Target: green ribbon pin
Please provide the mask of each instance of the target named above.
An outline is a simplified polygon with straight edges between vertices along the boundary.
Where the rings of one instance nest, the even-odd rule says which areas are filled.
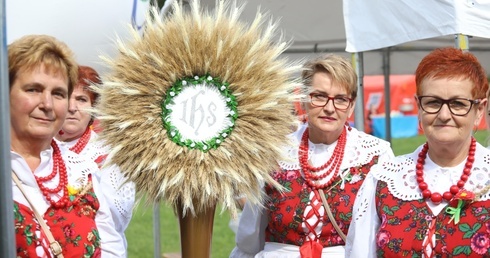
[[[447,207],[445,211],[450,215],[452,215],[450,220],[448,223],[449,225],[454,218],[454,221],[455,225],[459,223],[461,210],[462,210],[463,202],[464,201],[460,199],[459,198],[458,203],[456,208],[452,207]]]

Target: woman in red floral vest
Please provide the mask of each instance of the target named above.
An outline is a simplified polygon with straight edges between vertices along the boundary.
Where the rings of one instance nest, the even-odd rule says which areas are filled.
[[[435,49],[423,59],[416,70],[416,100],[419,109],[418,116],[427,141],[410,154],[400,156],[376,166],[365,181],[356,200],[347,245],[346,257],[490,257],[490,172],[490,151],[475,141],[473,134],[486,111],[488,83],[486,73],[474,55],[455,48]]]
[[[49,232],[58,244],[64,257],[123,257],[123,242],[119,234],[115,231],[113,221],[97,180],[93,175],[98,169],[97,165],[58,145],[53,138],[62,126],[68,111],[69,99],[77,79],[77,66],[71,52],[65,44],[52,37],[43,35],[29,35],[16,40],[8,46],[10,90],[11,144],[11,157],[12,177],[20,179],[13,184],[14,210],[17,257],[56,257],[57,248],[50,249]],[[44,229],[36,218],[36,212],[47,225]]]
[[[236,238],[237,245],[230,257],[280,257],[291,258],[344,257],[344,239],[351,221],[352,207],[358,190],[373,165],[380,161],[393,157],[389,143],[350,127],[347,123],[347,119],[353,113],[357,94],[357,76],[349,61],[337,55],[323,55],[306,63],[302,74],[307,98],[303,104],[307,117],[307,122],[299,127],[297,131],[290,135],[291,145],[284,146],[284,158],[278,162],[280,169],[273,174],[276,180],[283,188],[283,192],[272,185],[265,185],[265,191],[268,197],[263,207],[254,207],[247,204],[242,214]]]
[[[93,161],[102,169],[96,175],[100,182],[102,191],[106,200],[109,205],[116,229],[123,239],[125,246],[124,250],[127,250],[127,241],[124,233],[131,219],[135,197],[135,188],[132,182],[126,182],[126,179],[116,165],[108,166],[102,166],[109,152],[108,148],[102,141],[98,140],[98,134],[95,132],[101,128],[93,128],[94,117],[87,111],[94,106],[98,99],[99,95],[90,88],[91,84],[102,84],[99,74],[94,69],[88,66],[79,66],[78,71],[79,76],[70,99],[68,114],[62,128],[55,137],[59,145],[68,148],[72,151]]]

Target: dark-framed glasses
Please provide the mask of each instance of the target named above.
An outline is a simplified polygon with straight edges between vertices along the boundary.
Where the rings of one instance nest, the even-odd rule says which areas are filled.
[[[444,104],[448,105],[449,110],[453,115],[460,116],[464,116],[468,114],[474,105],[478,104],[482,101],[479,99],[475,100],[471,99],[461,98],[443,99],[438,97],[432,96],[417,96],[418,101],[420,106],[422,110],[429,114],[435,114],[439,112]]]
[[[333,105],[335,109],[340,110],[345,110],[349,108],[352,101],[352,99],[345,96],[339,96],[331,97],[327,95],[319,93],[310,93],[309,95],[311,104],[316,107],[325,107],[331,99],[333,101]]]

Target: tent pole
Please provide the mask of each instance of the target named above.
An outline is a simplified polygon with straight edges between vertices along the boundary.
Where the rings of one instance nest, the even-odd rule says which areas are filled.
[[[466,52],[467,51],[469,51],[469,40],[467,35],[460,34],[456,34],[455,37],[455,41],[456,47]]]
[[[354,122],[355,128],[361,131],[365,131],[365,122],[364,124],[365,119],[364,114],[365,114],[364,109],[364,94],[363,79],[364,75],[363,58],[363,52],[351,53],[351,61],[354,68],[356,72],[358,79],[357,85],[358,91],[357,95],[355,108],[354,113]]]
[[[154,246],[154,258],[159,258],[162,256],[160,242],[161,244],[160,219],[160,204],[161,203],[157,202],[153,204],[153,226]]]
[[[385,103],[385,124],[386,140],[391,143],[391,104],[390,95],[391,97],[390,88],[390,48],[388,47],[383,49],[383,62],[384,84],[384,93],[385,99],[384,97]]]
[[[0,146],[0,176],[0,230],[1,234],[0,241],[0,253],[2,257],[16,257],[16,249],[14,223],[13,201],[11,172],[10,155],[10,109],[8,73],[6,34],[6,5],[4,0],[0,0],[0,36],[1,40],[0,51]]]

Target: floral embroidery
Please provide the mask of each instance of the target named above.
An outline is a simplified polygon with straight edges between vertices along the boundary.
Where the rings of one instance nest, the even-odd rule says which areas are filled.
[[[85,244],[85,248],[86,252],[84,256],[85,257],[99,257],[101,256],[101,252],[100,248],[97,248],[93,245],[91,245]],[[97,230],[92,230],[87,236],[87,240],[90,242],[92,242],[100,238]]]
[[[471,250],[474,250],[477,254],[482,255],[486,254],[490,246],[490,241],[488,233],[477,233],[471,237]]]
[[[45,220],[51,231],[62,247],[65,258],[68,253],[70,257],[100,257],[100,238],[95,223],[95,215],[99,207],[99,203],[91,187],[85,194],[76,196],[77,202],[73,202],[75,196],[70,196],[71,204],[62,209],[58,209],[48,208],[44,215]],[[30,208],[16,202],[14,204],[14,211],[17,251],[17,257],[37,257],[36,247],[43,245],[40,240],[36,236],[36,232],[40,232],[40,228]]]
[[[266,190],[267,194],[270,198],[265,205],[269,210],[269,223],[266,229],[266,241],[271,242],[275,242],[300,246],[306,241],[306,234],[302,227],[303,218],[306,208],[310,201],[310,194],[312,190],[306,183],[299,170],[280,170],[272,174],[275,180],[285,188],[286,192],[281,192],[277,190],[272,186],[267,185]],[[340,177],[331,185],[329,189],[325,189],[326,197],[327,201],[331,204],[331,209],[337,223],[343,232],[346,234],[352,217],[352,208],[355,197],[362,183],[370,169],[378,161],[376,156],[370,162],[362,166],[350,168],[344,172],[344,176]],[[343,245],[345,244],[325,215],[323,223],[324,223],[319,239],[320,243],[324,246],[332,246]],[[348,185],[343,183],[348,181]]]
[[[17,257],[35,257],[36,255],[35,250],[32,250],[28,247],[36,245],[39,241],[35,233],[38,229],[37,224],[34,218],[34,214],[30,211],[27,212],[30,214],[23,214],[23,207],[25,206],[20,205],[16,202],[14,202],[14,213],[16,240],[17,244],[20,240],[25,243],[25,246],[21,246],[17,245]]]
[[[490,257],[490,222],[489,209],[490,201],[474,201],[471,192],[461,192],[452,205],[456,205],[462,201],[458,223],[456,223],[456,215],[446,212],[442,212],[434,216],[424,200],[405,201],[395,197],[389,192],[386,182],[378,181],[375,201],[378,215],[381,221],[381,225],[377,233],[377,257],[399,257],[403,256],[416,257],[422,257],[422,244],[426,236],[431,222],[435,219],[435,246],[432,251],[435,257]]]
[[[386,244],[390,242],[391,234],[390,232],[383,230],[382,230],[378,233],[377,238],[377,247],[380,248],[384,248]]]

